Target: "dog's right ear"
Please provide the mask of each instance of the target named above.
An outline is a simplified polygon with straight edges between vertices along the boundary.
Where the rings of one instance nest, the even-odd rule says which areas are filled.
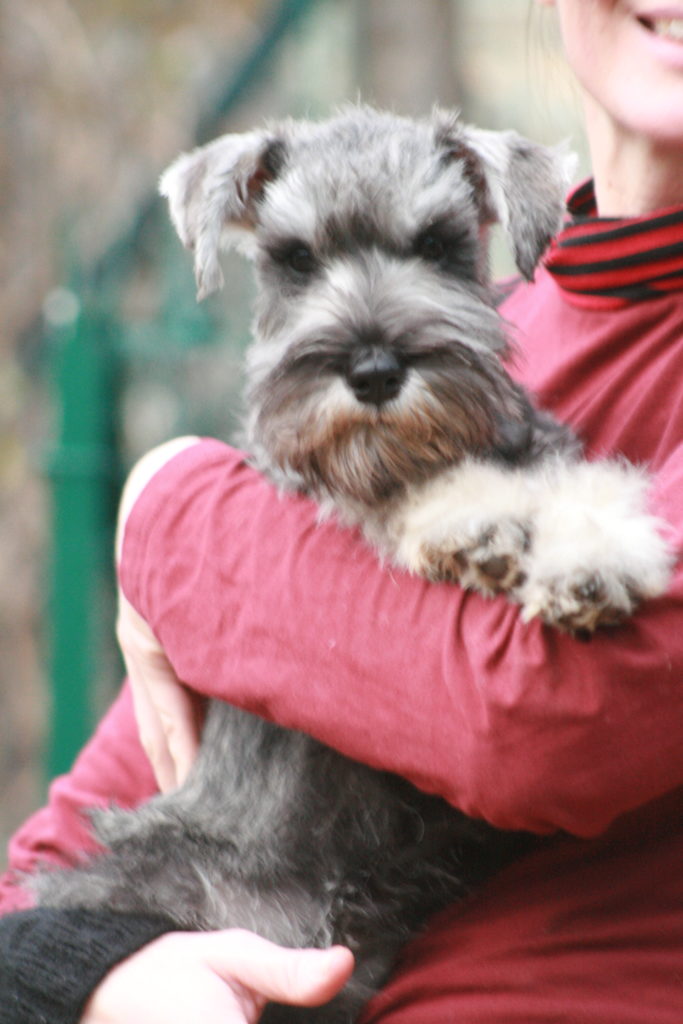
[[[433,114],[437,143],[449,161],[455,160],[459,162],[476,195],[483,224],[500,222],[511,246],[517,267],[526,279],[532,279],[535,267],[551,239],[561,226],[565,209],[565,194],[575,170],[576,158],[565,145],[546,147],[523,137],[513,131],[492,131],[464,125],[456,113],[437,109]]]
[[[550,148],[531,141],[512,131],[490,131],[465,126],[462,131],[462,139],[469,151],[478,158],[481,178],[485,186],[486,200],[485,206],[493,219],[501,224],[510,243],[517,267],[527,280],[532,280],[536,265],[552,238],[560,228],[565,210],[565,195],[576,166],[576,156],[563,144]]]
[[[264,131],[227,135],[178,158],[164,173],[160,182],[160,193],[168,199],[171,219],[183,244],[194,253],[194,265],[198,299],[202,299],[222,287],[224,281],[218,258],[221,249],[239,246],[249,254],[249,243],[255,225],[256,205],[267,183],[276,177],[284,161],[284,143],[270,133]]]

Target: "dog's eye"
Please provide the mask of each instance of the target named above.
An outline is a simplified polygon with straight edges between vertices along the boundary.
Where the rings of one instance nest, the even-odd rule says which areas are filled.
[[[426,261],[439,264],[445,262],[448,258],[450,250],[449,242],[440,234],[435,232],[427,232],[418,239],[415,248],[416,254]]]
[[[429,227],[416,237],[413,244],[413,254],[446,274],[475,279],[476,275],[476,242],[465,229],[459,230],[451,225],[443,226],[437,224]]]
[[[302,278],[311,276],[317,270],[318,262],[316,257],[308,245],[302,242],[295,242],[280,250],[276,255],[276,261],[298,277]]]

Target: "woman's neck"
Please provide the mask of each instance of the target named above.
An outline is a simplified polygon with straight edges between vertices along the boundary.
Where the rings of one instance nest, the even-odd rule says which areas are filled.
[[[623,130],[606,115],[603,110],[587,98],[585,102],[586,125],[590,148],[598,213],[605,217],[631,217],[642,216],[670,206],[683,206],[683,140],[679,145],[661,144]]]

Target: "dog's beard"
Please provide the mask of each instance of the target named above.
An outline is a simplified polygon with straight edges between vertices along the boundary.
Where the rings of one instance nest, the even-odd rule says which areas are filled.
[[[379,408],[356,401],[335,366],[335,354],[315,346],[286,358],[250,390],[251,438],[273,469],[301,478],[310,493],[338,497],[373,506],[402,494],[409,485],[425,481],[446,466],[457,464],[467,455],[490,454],[500,442],[501,424],[505,421],[524,422],[525,411],[517,389],[505,373],[496,357],[473,352],[467,346],[450,344],[417,353],[399,395]]]

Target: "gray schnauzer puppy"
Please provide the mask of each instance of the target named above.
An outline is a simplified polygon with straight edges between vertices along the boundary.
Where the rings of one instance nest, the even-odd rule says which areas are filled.
[[[290,122],[242,135],[229,135],[176,161],[161,180],[177,231],[193,253],[200,297],[221,286],[219,250],[236,244],[255,262],[259,286],[254,342],[247,356],[247,441],[257,464],[281,487],[306,491],[344,522],[359,525],[384,559],[434,580],[453,580],[487,593],[505,592],[531,616],[568,630],[588,631],[623,618],[643,599],[665,590],[671,560],[647,506],[644,474],[621,462],[586,463],[571,432],[538,409],[504,369],[509,344],[488,277],[486,230],[498,220],[508,236],[521,274],[528,279],[562,217],[565,157],[511,134],[467,128],[450,112],[417,121],[355,107],[322,124]],[[270,1005],[263,1020],[346,1024],[385,979],[401,946],[435,910],[465,895],[524,847],[528,838],[496,832],[393,776],[353,763],[310,739],[213,701],[197,762],[185,786],[132,812],[115,809],[94,815],[97,835],[109,851],[74,871],[45,874],[37,884],[42,903],[164,914],[180,928],[246,927],[287,946],[346,944],[356,953],[356,973],[341,994],[325,1007],[307,1010]]]

